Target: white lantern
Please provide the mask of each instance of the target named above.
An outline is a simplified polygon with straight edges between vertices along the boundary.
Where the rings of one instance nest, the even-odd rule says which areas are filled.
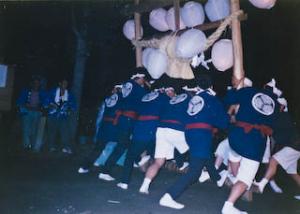
[[[128,22],[127,20],[123,26],[123,33],[127,39],[132,40],[135,38],[135,25],[134,20],[128,20]],[[141,26],[141,37],[143,34],[143,29]]]
[[[191,58],[200,53],[204,51],[204,49],[206,42],[206,36],[202,31],[195,29],[190,29],[185,32],[177,39],[176,43],[176,47],[175,49],[177,57],[184,58]]]
[[[223,19],[229,15],[230,13],[230,5],[229,0],[208,0],[206,4],[205,5],[205,11],[210,21],[216,21],[222,19]]]
[[[277,0],[248,0],[252,3],[251,4],[258,8],[265,9],[270,9],[275,5],[276,1]]]
[[[153,48],[145,48],[142,53],[142,63],[145,68],[149,67],[148,66],[148,62],[150,53],[155,49]]]
[[[182,19],[185,25],[189,27],[193,27],[204,23],[205,17],[204,11],[202,6],[200,3],[192,1],[188,2],[183,6],[183,7],[180,12],[181,12]]]
[[[155,50],[150,51],[148,58],[148,62],[147,69],[150,75],[153,79],[159,79],[166,70],[168,65],[168,58],[166,54],[162,51],[158,49],[153,49]]]
[[[211,52],[211,56],[213,65],[220,71],[224,71],[232,67],[233,65],[233,45],[231,40],[227,39],[222,39],[220,40],[214,44]]]
[[[170,28],[173,32],[174,31],[176,30],[175,17],[174,12],[175,14],[174,9],[174,7],[173,7],[169,9],[166,16],[166,21],[169,27],[169,30]],[[187,26],[185,26],[183,21],[180,15],[180,29],[183,29]]]
[[[152,10],[149,16],[149,24],[154,28],[157,30],[164,32],[169,30],[169,27],[166,21],[166,16],[167,12],[166,10],[162,8],[157,8],[159,9]]]

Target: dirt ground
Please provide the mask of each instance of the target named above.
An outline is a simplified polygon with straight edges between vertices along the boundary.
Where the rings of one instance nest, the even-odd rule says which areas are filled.
[[[174,213],[190,214],[195,213],[221,213],[222,206],[229,192],[228,188],[224,187],[220,189],[210,182],[202,184],[198,183],[191,186],[178,200],[186,206],[184,209],[179,211],[162,207],[157,203],[168,186],[174,182],[180,175],[163,169],[151,187],[149,196],[143,195],[138,193],[138,189],[143,179],[143,173],[135,168],[133,178],[128,190],[122,190],[116,187],[116,182],[108,182],[100,181],[97,177],[97,170],[85,175],[80,175],[76,172],[80,161],[80,153],[69,156],[65,156],[59,153],[53,154],[6,154],[1,155],[2,160],[0,175],[0,214],[20,214],[32,213],[43,214],[50,213],[74,214],[114,213],[143,214]],[[293,194],[300,193],[296,186],[285,175],[280,175],[278,181],[286,192],[283,194],[273,194],[268,187],[263,195],[255,194],[253,202],[247,202],[240,200],[236,206],[251,213],[300,213],[300,202],[293,199]],[[120,167],[114,168],[114,175],[118,177],[121,171]]]

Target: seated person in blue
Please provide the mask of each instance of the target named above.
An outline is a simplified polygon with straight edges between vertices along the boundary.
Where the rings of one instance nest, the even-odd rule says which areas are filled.
[[[56,151],[56,140],[58,135],[60,136],[60,140],[62,144],[62,152],[69,154],[73,153],[72,152],[71,147],[71,137],[69,120],[71,112],[74,112],[76,109],[76,104],[74,98],[72,94],[68,89],[68,80],[64,79],[60,81],[58,87],[53,89],[49,91],[47,100],[48,112],[48,139],[49,147],[51,152]]]

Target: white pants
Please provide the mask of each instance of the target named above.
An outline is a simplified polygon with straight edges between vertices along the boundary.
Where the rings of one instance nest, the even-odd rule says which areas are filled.
[[[182,154],[188,151],[189,147],[186,142],[184,132],[168,128],[158,128],[156,132],[156,139],[155,158],[166,158],[167,160],[175,158],[174,157],[174,150],[175,148]]]
[[[221,142],[219,144],[215,152],[215,156],[218,156],[223,158],[223,162],[227,167],[228,163],[230,148],[228,138],[225,139]]]

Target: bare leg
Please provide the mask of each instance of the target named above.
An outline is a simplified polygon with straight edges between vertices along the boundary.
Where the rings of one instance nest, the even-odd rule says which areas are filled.
[[[221,156],[217,156],[215,161],[215,165],[216,169],[220,169],[219,168],[223,162],[223,158]]]
[[[233,162],[229,161],[229,165],[231,170],[231,172],[235,178],[237,176],[239,167],[240,167],[240,162]]]
[[[298,174],[290,174],[290,175],[297,184],[300,188],[300,175]]]
[[[268,180],[269,180],[276,174],[278,163],[274,158],[271,158],[269,164],[269,165],[264,177],[265,178]]]
[[[231,190],[230,194],[227,201],[228,201],[234,204],[241,195],[246,191],[247,187],[248,186],[244,183],[240,181],[237,181],[233,186]]]

